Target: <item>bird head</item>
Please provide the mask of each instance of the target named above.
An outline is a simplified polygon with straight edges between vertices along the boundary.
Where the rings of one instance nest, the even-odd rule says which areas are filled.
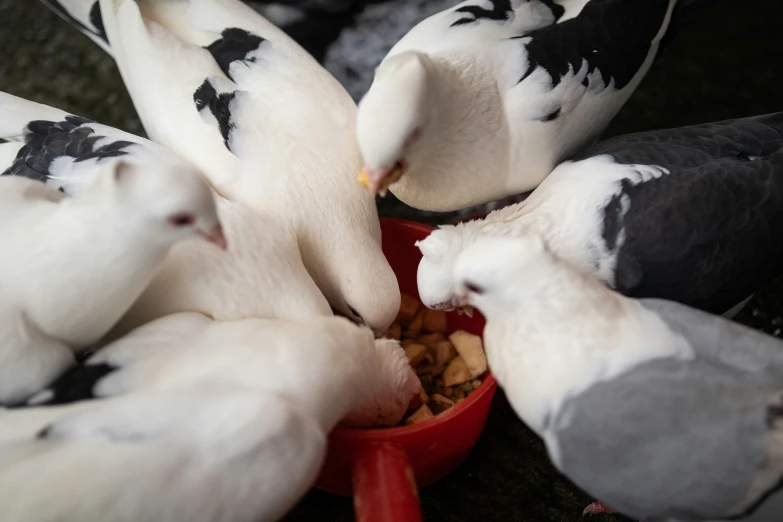
[[[458,301],[462,305],[468,304],[477,308],[488,318],[501,314],[505,311],[516,308],[519,304],[537,296],[552,282],[553,269],[555,260],[540,236],[532,234],[512,238],[480,237],[472,244],[464,249],[455,262],[453,271]]]
[[[365,383],[366,387],[362,392],[356,405],[348,416],[343,419],[344,424],[354,427],[391,426],[399,423],[407,410],[411,400],[421,392],[421,383],[411,367],[403,350],[398,341],[387,339],[375,340],[374,349],[369,348],[363,369],[367,372]]]
[[[333,275],[337,282],[337,297],[330,300],[337,313],[360,325],[370,328],[377,337],[383,337],[394,320],[399,310],[401,297],[397,279],[380,248],[366,248],[356,249],[350,259],[345,257],[340,265],[343,269]]]
[[[453,268],[456,258],[463,249],[463,235],[464,227],[444,226],[434,231],[426,238],[415,243],[423,255],[418,267],[417,280],[419,294],[423,304],[429,308],[451,311],[460,306],[457,299],[456,290],[453,278]]]
[[[143,226],[163,242],[169,244],[192,238],[201,238],[225,250],[227,245],[218,216],[213,192],[206,180],[193,168],[184,163],[165,160],[155,164],[140,164],[119,160],[107,166],[108,170],[96,185],[99,190],[109,186],[116,201],[142,222]]]
[[[273,320],[260,320],[255,323],[263,325],[263,336],[259,337],[257,330],[248,330],[248,346],[258,353],[265,366],[275,369],[273,373],[261,379],[257,370],[252,368],[245,374],[261,388],[272,388],[298,400],[308,410],[321,420],[322,425],[328,432],[339,422],[354,427],[385,426],[397,424],[403,417],[410,402],[421,390],[421,384],[410,365],[404,351],[397,341],[385,339],[376,340],[369,329],[356,325],[344,318],[319,316],[297,321]],[[249,357],[242,359],[234,355],[233,360],[242,361],[245,366],[251,364]]]
[[[425,132],[430,109],[430,77],[431,63],[429,58],[421,53],[411,51],[392,56],[383,61],[377,70],[373,84],[358,106],[357,123],[357,141],[365,165],[359,176],[359,182],[368,187],[373,195],[377,193],[384,195],[388,187],[399,180],[409,168],[409,157]]]

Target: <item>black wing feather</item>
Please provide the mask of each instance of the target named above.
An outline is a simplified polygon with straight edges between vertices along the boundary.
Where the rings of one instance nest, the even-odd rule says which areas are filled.
[[[631,81],[649,55],[652,42],[662,28],[669,5],[669,0],[591,0],[575,18],[532,31],[516,38],[531,38],[526,44],[528,67],[519,81],[523,81],[539,67],[545,69],[552,79],[553,87],[557,86],[569,70],[578,71],[585,60],[588,65],[588,74],[598,69],[606,85],[613,79],[615,89],[622,89]]]
[[[575,159],[609,154],[620,164],[658,165],[669,170],[669,174],[637,184],[624,179],[621,192],[604,208],[604,239],[608,245],[614,244],[621,229],[626,237],[618,253],[617,289],[633,297],[658,297],[676,301],[714,313],[723,313],[783,272],[783,180],[783,113],[661,131],[640,133],[607,140],[583,151]],[[631,209],[623,216],[617,210],[621,198],[627,198]],[[638,277],[625,277],[628,272],[636,273]]]
[[[96,134],[94,129],[88,125],[96,122],[86,118],[69,115],[64,120],[56,122],[44,120],[37,120],[29,122],[25,129],[25,145],[21,147],[11,165],[0,175],[22,176],[46,183],[52,175],[50,168],[53,161],[61,157],[69,157],[78,162],[118,157],[128,154],[127,147],[136,144],[125,140],[116,140],[102,146],[96,147],[97,142],[105,137]]]
[[[88,364],[78,365],[61,376],[47,388],[53,395],[45,401],[37,402],[35,406],[66,404],[95,398],[94,389],[98,382],[107,375],[118,369],[106,363],[92,365]]]

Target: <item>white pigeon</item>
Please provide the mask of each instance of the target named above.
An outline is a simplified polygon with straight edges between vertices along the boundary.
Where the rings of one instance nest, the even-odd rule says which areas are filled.
[[[139,296],[155,275],[172,245],[183,240],[202,237],[224,248],[225,243],[209,186],[197,172],[186,164],[161,158],[159,163],[137,163],[126,160],[95,167],[101,171],[90,188],[77,197],[70,198],[38,181],[14,176],[0,176],[0,241],[8,253],[0,263],[0,404],[22,400],[48,383],[73,363],[72,351],[89,347],[107,333]]]
[[[3,522],[83,521],[240,522],[273,521],[279,519],[313,484],[324,459],[327,433],[341,420],[361,425],[399,422],[411,398],[419,393],[420,385],[397,341],[374,341],[372,331],[341,318],[316,318],[306,321],[258,320],[215,322],[197,314],[175,314],[150,323],[96,353],[85,365],[62,377],[53,390],[46,390],[54,402],[63,402],[63,392],[80,388],[103,398],[70,404],[0,411],[0,503],[3,507]],[[78,378],[96,374],[104,372],[88,386]]]
[[[436,211],[452,211],[532,190],[563,160],[596,139],[636,89],[654,61],[678,0],[468,0],[422,21],[391,49],[378,68],[372,85],[359,104],[356,134],[365,165],[359,179],[375,193],[389,187],[396,197],[414,208]],[[679,0],[678,7],[684,9],[695,0]]]
[[[224,251],[202,242],[184,242],[174,245],[152,281],[111,333],[112,339],[155,318],[178,312],[199,312],[218,320],[230,320],[253,317],[303,318],[315,315],[332,315],[328,303],[303,265],[294,232],[289,224],[272,216],[254,212],[244,205],[214,195],[218,214],[228,246]],[[72,196],[79,196],[92,183],[100,165],[125,159],[151,160],[171,153],[150,141],[50,107],[0,93],[0,115],[10,114],[16,124],[7,127],[5,136],[25,140],[20,143],[0,145],[0,156],[4,147],[14,146],[16,152],[0,160],[0,174],[10,174],[37,179]],[[20,147],[26,148],[22,154],[17,153]]]
[[[84,32],[103,26],[117,65],[149,136],[200,167],[220,195],[245,204],[257,212],[282,216],[296,229],[304,264],[334,309],[381,334],[386,331],[400,307],[398,283],[381,250],[381,230],[373,198],[354,181],[362,163],[354,136],[356,105],[342,86],[293,40],[240,0],[101,0],[98,9],[88,0],[60,1],[58,11]],[[78,18],[86,12],[101,14],[91,22]]]
[[[523,202],[495,211],[484,219],[441,228],[417,244],[424,256],[418,267],[418,291],[426,307],[448,309],[456,307],[453,265],[459,253],[483,236],[516,236],[531,231],[540,234],[558,256],[624,294],[634,297],[654,297],[675,301],[713,313],[735,314],[753,293],[783,272],[783,244],[777,240],[783,233],[783,113],[621,136],[601,142],[561,165]]]
[[[652,521],[780,520],[783,503],[783,341],[673,302],[653,299],[633,300],[614,292],[548,251],[540,238],[530,235],[517,238],[484,238],[461,253],[454,268],[463,301],[477,308],[488,318],[484,337],[489,366],[519,417],[543,439],[553,464],[579,487],[624,514]]]
[[[342,419],[353,426],[394,425],[400,421],[412,397],[420,391],[420,385],[397,341],[386,339],[374,340],[370,330],[339,317],[313,317],[305,320],[251,319],[236,321],[214,321],[200,314],[183,313],[168,316],[149,323],[108,345],[89,358],[84,365],[63,376],[50,387],[30,399],[29,404],[56,404],[92,398],[102,398],[143,390],[167,391],[179,386],[224,379],[241,386],[262,390],[274,390],[295,396],[312,415],[321,418],[328,430]],[[264,368],[274,360],[275,370]]]

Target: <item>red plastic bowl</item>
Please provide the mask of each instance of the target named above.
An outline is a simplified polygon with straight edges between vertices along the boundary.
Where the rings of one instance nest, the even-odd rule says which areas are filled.
[[[315,486],[333,494],[354,497],[356,520],[360,522],[415,522],[421,519],[416,485],[427,486],[442,478],[458,466],[470,452],[482,433],[497,385],[493,376],[487,371],[480,387],[459,404],[434,419],[413,425],[381,429],[351,429],[338,427],[331,433],[326,460]],[[422,224],[394,219],[382,219],[383,250],[398,279],[402,292],[418,297],[416,276],[421,254],[413,243],[429,235],[434,228]],[[448,323],[450,331],[462,329],[481,336],[485,321],[478,313],[472,318],[449,313]]]

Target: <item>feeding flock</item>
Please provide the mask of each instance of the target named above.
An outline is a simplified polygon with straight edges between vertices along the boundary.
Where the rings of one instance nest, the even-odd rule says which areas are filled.
[[[589,511],[612,511],[647,520],[780,520],[783,505],[783,343],[727,319],[783,269],[783,112],[599,140],[601,133],[634,91],[685,19],[698,15],[706,0],[468,0],[422,21],[389,51],[358,108],[341,85],[292,39],[239,0],[43,0],[55,11],[113,56],[150,141],[76,115],[0,92],[0,237],[9,253],[0,262],[0,501],[3,522],[71,520],[251,521],[280,519],[314,482],[324,456],[328,432],[341,422],[353,426],[395,425],[421,387],[397,341],[383,338],[401,306],[397,280],[384,257],[374,195],[388,191],[418,210],[454,210],[530,191],[524,200],[474,221],[442,227],[417,244],[423,255],[418,271],[419,294],[427,307],[449,310],[475,305],[488,320],[484,336],[489,365],[519,417],[542,438],[556,468],[599,501]]]

